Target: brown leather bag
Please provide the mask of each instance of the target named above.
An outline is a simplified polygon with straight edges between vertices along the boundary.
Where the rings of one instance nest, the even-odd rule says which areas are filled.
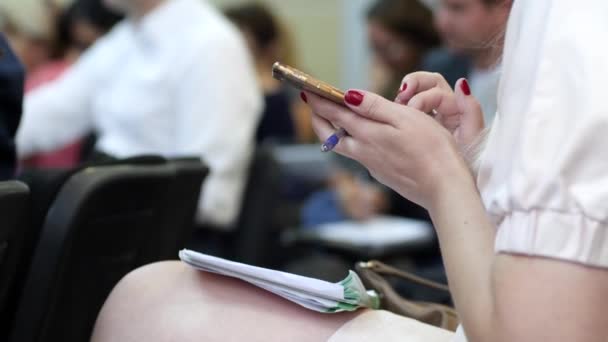
[[[380,300],[380,308],[406,317],[418,320],[425,323],[451,331],[455,331],[459,323],[459,319],[456,311],[452,308],[445,305],[433,303],[413,301],[401,297],[392,287],[385,277],[390,276],[399,278],[420,286],[426,287],[449,292],[448,286],[428,280],[404,271],[395,268],[375,260],[365,262],[359,262],[356,266],[357,273],[363,282],[366,288],[375,290],[379,294]]]

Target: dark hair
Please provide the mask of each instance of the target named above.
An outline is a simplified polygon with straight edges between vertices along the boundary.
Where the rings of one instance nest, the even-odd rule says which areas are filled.
[[[432,48],[440,43],[440,38],[434,27],[432,11],[418,0],[377,0],[368,10],[367,15],[367,19],[376,21],[395,34],[416,44],[425,49]]]
[[[76,44],[72,31],[75,22],[82,20],[93,26],[97,29],[104,33],[108,31],[117,23],[122,20],[123,16],[109,9],[103,4],[103,0],[75,0],[68,8],[60,13],[57,18],[56,23],[54,50],[53,55],[60,58],[72,44]]]
[[[87,22],[103,32],[107,32],[117,23],[122,20],[123,16],[113,11],[104,5],[102,0],[76,0],[72,6],[73,16],[76,18],[86,20]]]
[[[255,3],[251,3],[233,7],[226,9],[224,13],[230,20],[242,29],[249,31],[253,36],[258,46],[263,49],[279,39],[279,28],[275,18],[272,14],[265,6]]]

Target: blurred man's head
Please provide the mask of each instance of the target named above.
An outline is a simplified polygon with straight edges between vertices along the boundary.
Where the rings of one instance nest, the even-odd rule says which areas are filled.
[[[435,17],[436,26],[448,48],[458,52],[474,55],[484,49],[486,49],[496,42],[497,38],[504,33],[512,2],[512,0],[442,0]]]

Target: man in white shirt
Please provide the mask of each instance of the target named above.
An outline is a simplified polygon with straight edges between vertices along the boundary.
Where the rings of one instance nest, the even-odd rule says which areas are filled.
[[[95,148],[99,151],[120,158],[144,154],[160,154],[167,157],[198,156],[210,167],[211,175],[204,185],[196,221],[222,227],[230,227],[238,214],[250,159],[254,146],[254,137],[262,107],[262,96],[257,84],[253,67],[244,42],[236,29],[210,5],[202,0],[106,0],[108,4],[125,12],[129,17],[98,42],[58,81],[34,91],[26,98],[24,115],[17,137],[18,152],[21,157],[59,147],[94,129],[99,137]]]

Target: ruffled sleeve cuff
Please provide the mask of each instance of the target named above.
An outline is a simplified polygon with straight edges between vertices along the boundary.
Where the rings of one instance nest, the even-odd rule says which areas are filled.
[[[608,268],[608,222],[598,221],[581,214],[542,210],[535,210],[531,211],[514,211],[505,216],[499,225],[494,249],[499,252],[537,256],[563,260],[595,267]]]

